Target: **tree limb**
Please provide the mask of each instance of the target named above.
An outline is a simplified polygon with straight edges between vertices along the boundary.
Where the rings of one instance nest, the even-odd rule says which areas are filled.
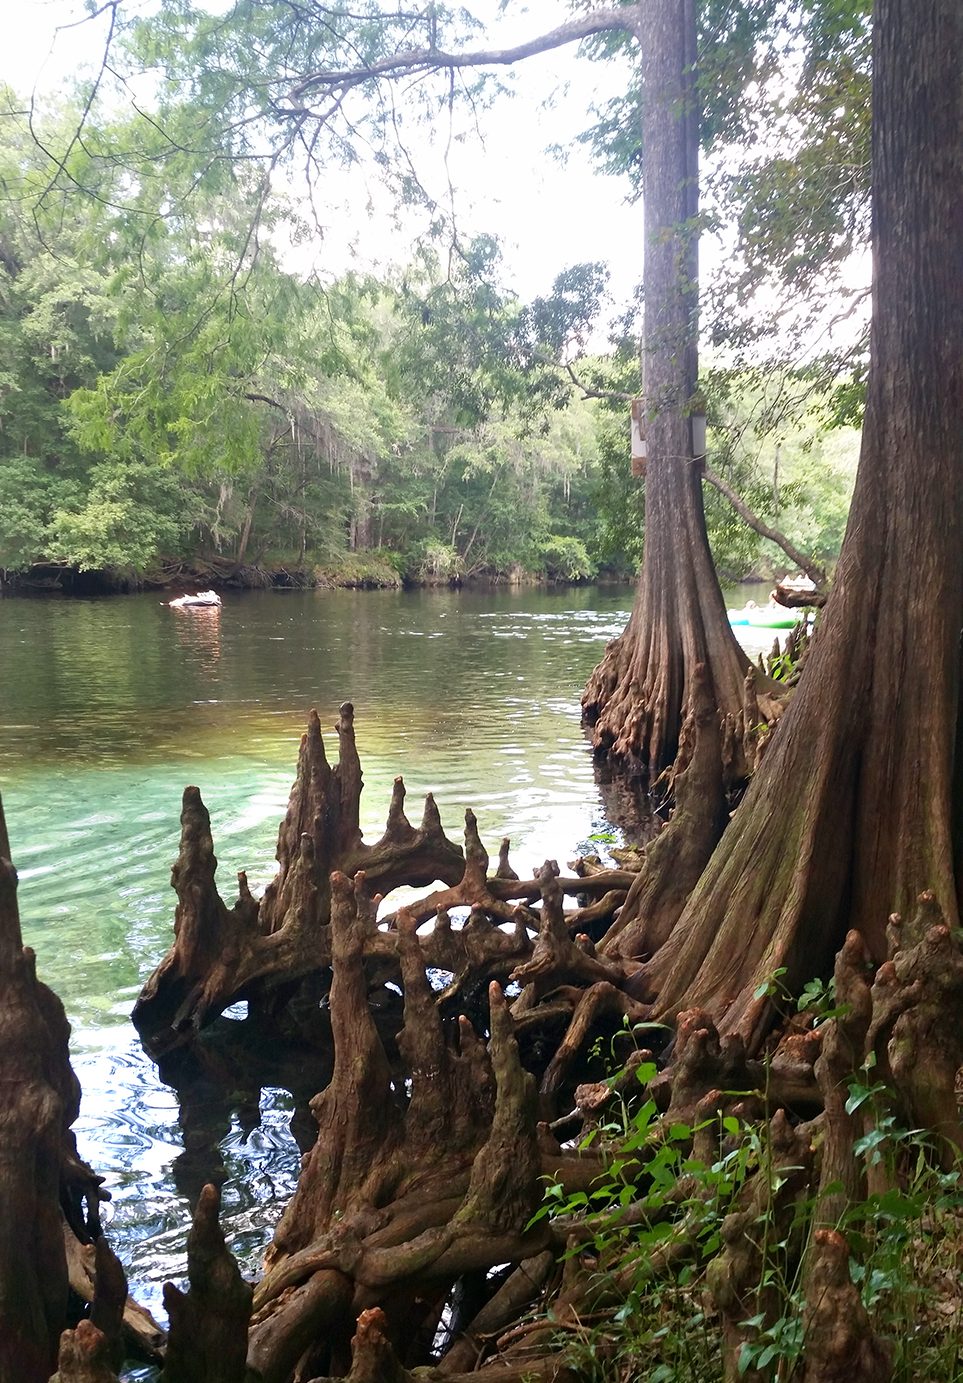
[[[600,389],[587,384],[581,379],[570,362],[565,362],[563,367],[574,385],[579,389],[583,397],[616,402],[632,402],[639,397],[638,392],[633,393],[625,391]]]
[[[718,475],[707,464],[703,472],[705,480],[727,499],[746,524],[761,536],[775,543],[818,587],[825,583],[825,572],[816,564],[800,552],[781,531],[768,525],[750,510],[743,499]]]
[[[293,107],[298,108],[309,93],[357,86],[369,80],[386,77],[391,78],[407,72],[485,66],[504,66],[613,29],[636,33],[637,6],[617,6],[593,11],[515,47],[451,54],[432,46],[392,54],[360,68],[312,72],[289,90],[288,97]]]

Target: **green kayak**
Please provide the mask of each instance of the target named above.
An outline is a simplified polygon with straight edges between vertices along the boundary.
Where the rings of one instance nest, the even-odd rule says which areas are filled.
[[[727,610],[730,624],[736,626],[746,626],[771,629],[791,629],[805,616],[803,612],[797,612],[787,609],[775,607],[753,607],[740,610]]]

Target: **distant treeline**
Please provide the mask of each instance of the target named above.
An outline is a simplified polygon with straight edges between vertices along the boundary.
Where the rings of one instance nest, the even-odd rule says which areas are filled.
[[[351,276],[323,285],[288,272],[268,233],[272,219],[291,237],[290,217],[260,206],[256,254],[251,247],[253,188],[242,169],[222,166],[201,191],[205,214],[179,219],[159,190],[104,155],[117,131],[90,131],[70,148],[71,174],[94,196],[51,196],[49,158],[32,140],[14,97],[6,93],[8,138],[0,155],[0,568],[2,583],[121,588],[196,576],[251,584],[458,582],[476,579],[573,581],[633,574],[641,554],[645,483],[630,476],[626,395],[638,389],[638,356],[633,342],[578,366],[595,397],[586,398],[560,363],[596,315],[604,280],[597,265],[560,274],[554,297],[523,305],[499,288],[498,245],[483,237],[443,268],[431,251],[384,281]],[[848,500],[851,443],[824,442],[818,410],[810,399],[774,429],[767,417],[766,381],[719,373],[709,391],[713,462],[756,508],[824,561],[838,551]],[[773,557],[714,492],[706,500],[716,557],[730,577],[764,569]]]

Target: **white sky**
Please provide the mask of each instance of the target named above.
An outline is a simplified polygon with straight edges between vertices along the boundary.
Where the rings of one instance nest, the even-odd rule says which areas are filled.
[[[622,309],[641,275],[642,210],[626,203],[627,182],[593,172],[587,152],[575,143],[575,135],[586,126],[590,107],[618,89],[619,70],[612,65],[579,60],[573,47],[526,60],[516,77],[500,74],[517,92],[512,99],[500,99],[483,118],[484,144],[473,138],[453,148],[449,162],[458,193],[456,207],[461,231],[493,232],[502,241],[510,285],[525,299],[549,289],[557,272],[571,263],[600,259],[611,267],[613,309]],[[72,75],[98,55],[104,20],[56,32],[57,27],[83,16],[81,0],[19,0],[15,10],[6,14],[0,57],[0,76],[22,94],[35,87],[53,93],[65,74]],[[330,217],[319,267],[335,274],[353,263],[375,268],[405,261],[407,246],[384,214],[367,215],[368,197],[378,191],[356,176],[349,217]],[[488,9],[494,18],[486,44],[515,42],[553,27],[567,16],[558,0],[532,0],[532,4],[509,3],[500,17],[492,0],[483,0],[472,9]],[[433,195],[444,202],[448,188],[439,168],[428,156],[419,161],[419,173]],[[544,151],[555,143],[571,150],[564,167]]]

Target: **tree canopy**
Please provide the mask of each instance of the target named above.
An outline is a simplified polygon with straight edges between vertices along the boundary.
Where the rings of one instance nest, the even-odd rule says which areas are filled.
[[[349,56],[376,64],[407,31],[386,14],[293,16],[286,5],[214,18],[187,6],[161,6],[154,17],[126,24],[119,10],[110,62],[155,73],[151,117],[126,116],[114,97],[34,111],[30,122],[10,114],[4,233],[7,319],[15,384],[7,391],[4,422],[9,459],[0,482],[11,495],[0,566],[15,571],[39,560],[120,571],[139,580],[166,559],[202,556],[316,569],[338,565],[347,550],[375,551],[378,579],[425,575],[435,578],[524,570],[567,579],[607,567],[626,574],[640,555],[640,532],[624,518],[641,512],[641,488],[626,475],[624,406],[567,403],[593,362],[572,369],[598,319],[604,281],[595,265],[561,270],[553,294],[525,306],[500,289],[497,250],[484,236],[468,244],[456,234],[388,280],[307,281],[285,264],[286,246],[313,233],[310,203],[296,215],[290,202],[295,154],[313,129],[312,159],[354,158],[377,131],[376,156],[402,199],[422,196],[406,147],[386,143],[396,129],[388,95],[367,96],[353,140],[341,105],[290,115],[285,101],[296,75]],[[737,576],[766,559],[720,500],[709,511],[723,569]],[[733,464],[731,443],[720,439],[719,464],[766,510],[766,487]],[[287,58],[270,89],[255,80],[254,61],[270,71],[283,41]],[[615,358],[602,370],[623,394],[639,387]],[[524,540],[508,521],[519,510],[530,516]],[[800,530],[807,548],[823,540],[810,521]],[[471,99],[487,99],[481,76]]]

